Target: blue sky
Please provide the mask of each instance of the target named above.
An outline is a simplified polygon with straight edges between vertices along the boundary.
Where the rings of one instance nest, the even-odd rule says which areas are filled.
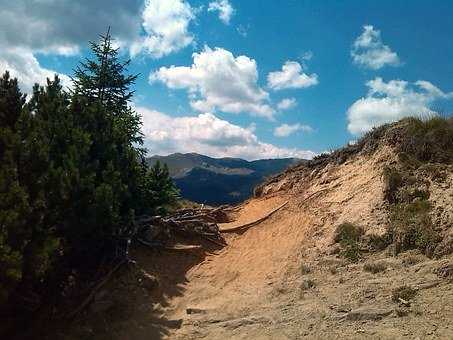
[[[8,69],[19,78],[24,91],[56,72],[69,84],[67,77],[80,59],[87,55],[87,41],[94,39],[110,25],[125,58],[132,58],[130,72],[140,73],[136,86],[136,97],[133,104],[143,116],[143,129],[150,154],[167,154],[173,152],[197,152],[215,156],[230,156],[250,159],[294,156],[310,158],[315,154],[338,147],[357,138],[373,126],[413,114],[425,115],[437,112],[451,112],[453,108],[453,44],[452,40],[453,24],[449,17],[453,10],[453,1],[309,1],[167,0],[97,1],[95,5],[88,1],[50,0],[19,0],[15,2],[0,0],[0,13],[5,20],[0,25],[0,72]]]

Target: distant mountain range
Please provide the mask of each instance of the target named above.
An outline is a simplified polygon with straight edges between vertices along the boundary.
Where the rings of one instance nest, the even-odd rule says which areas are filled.
[[[240,202],[250,197],[253,192],[253,188],[267,177],[277,173],[281,172],[290,166],[302,161],[294,158],[276,159],[267,159],[252,161],[248,161],[237,158],[214,158],[194,153],[181,154],[180,152],[166,156],[154,156],[147,159],[149,165],[153,165],[156,161],[167,164],[171,175],[181,192],[182,197],[195,202],[211,205],[231,204]]]

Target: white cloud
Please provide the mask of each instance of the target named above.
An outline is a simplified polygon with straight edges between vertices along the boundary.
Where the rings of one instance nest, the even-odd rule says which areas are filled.
[[[283,124],[279,126],[274,129],[274,135],[277,137],[286,137],[298,131],[308,132],[312,132],[313,130],[310,126],[297,123],[297,124],[290,125],[286,124]]]
[[[254,124],[248,128],[243,128],[221,119],[210,113],[204,113],[194,116],[172,117],[163,113],[138,106],[137,111],[142,115],[143,123],[143,132],[145,136],[146,145],[150,146],[149,153],[165,155],[176,152],[195,152],[215,157],[238,157],[250,160],[265,158],[279,158],[288,157],[311,158],[316,154],[311,151],[307,151],[291,148],[281,148],[271,144],[260,141],[254,133]]]
[[[304,88],[312,86],[318,84],[318,78],[316,74],[309,75],[303,72],[302,66],[298,62],[292,61],[287,61],[282,67],[281,71],[270,72],[267,78],[269,87],[275,90],[278,90],[292,88]]]
[[[219,13],[219,19],[223,22],[228,25],[230,22],[230,20],[235,11],[231,4],[230,4],[228,0],[216,0],[209,3],[208,10],[210,12],[214,11],[218,11]]]
[[[380,125],[384,123],[395,121],[408,116],[424,116],[435,113],[429,107],[435,100],[453,98],[453,93],[445,93],[428,81],[418,81],[412,84],[406,81],[398,80],[392,80],[386,83],[378,77],[365,83],[370,88],[367,96],[358,100],[350,106],[347,112],[348,122],[348,130],[353,134],[358,135],[370,130],[372,127]]]
[[[146,35],[134,42],[131,46],[131,55],[135,55],[143,51],[155,58],[159,58],[181,49],[192,43],[194,38],[189,31],[189,24],[195,17],[194,11],[190,4],[183,0],[146,0],[142,16],[143,23],[142,25]]]
[[[191,105],[194,109],[203,112],[212,111],[217,108],[222,111],[233,113],[248,112],[258,116],[263,116],[271,119],[274,111],[268,104],[269,94],[258,86],[258,72],[255,60],[243,55],[236,57],[230,52],[221,48],[210,49],[207,45],[202,52],[193,54],[193,63],[190,67],[180,66],[162,67],[150,75],[150,82],[158,81],[162,82],[172,89],[188,89]]]
[[[284,99],[280,101],[277,105],[277,108],[280,110],[287,110],[295,107],[296,105],[297,107],[297,102],[295,98],[284,98]]]
[[[0,73],[2,74],[8,70],[12,77],[18,78],[21,90],[26,93],[31,93],[33,85],[37,83],[45,86],[46,78],[53,79],[56,72],[45,68],[41,67],[38,61],[30,50],[23,48],[7,48],[0,50]],[[62,85],[68,87],[71,85],[71,79],[66,75],[62,74],[58,74],[62,82]]]
[[[376,70],[388,65],[393,66],[397,66],[401,64],[398,55],[391,50],[389,46],[383,44],[380,31],[375,29],[372,25],[367,25],[363,27],[363,32],[355,41],[351,51],[351,55],[355,64],[368,68]]]

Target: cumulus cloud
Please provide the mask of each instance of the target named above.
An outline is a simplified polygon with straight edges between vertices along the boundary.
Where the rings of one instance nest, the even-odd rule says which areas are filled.
[[[348,122],[348,129],[352,134],[359,135],[369,130],[373,127],[409,116],[424,116],[435,113],[428,107],[435,101],[441,99],[453,99],[453,92],[445,93],[430,82],[426,81],[420,80],[412,84],[406,81],[400,80],[391,80],[388,82],[383,81],[379,76],[373,80],[368,81],[366,84],[369,89],[367,96],[360,99],[353,103],[349,108],[347,112]]]
[[[193,42],[194,37],[189,31],[189,24],[195,18],[195,14],[194,10],[189,3],[183,0],[146,0],[142,16],[144,36],[136,40],[131,46],[131,55],[134,56],[141,52],[145,52],[156,59],[179,50],[187,46]]]
[[[287,110],[295,107],[296,105],[297,107],[297,102],[295,98],[284,98],[277,104],[277,108],[280,110]]]
[[[235,11],[234,9],[228,0],[217,0],[210,2],[208,6],[208,12],[217,11],[219,12],[219,19],[223,22],[228,25],[230,22],[230,20],[233,15]]]
[[[0,0],[0,46],[27,48],[34,52],[62,54],[76,54],[80,46],[86,44],[88,40],[95,40],[99,34],[105,32],[110,25],[114,35],[121,40],[132,40],[140,30],[140,11],[143,1],[139,0],[101,0],[97,1],[87,0],[80,0],[76,1],[70,0],[43,0],[39,1],[21,0],[10,1],[6,0]]]
[[[355,41],[351,51],[351,55],[355,64],[367,68],[377,70],[387,65],[392,66],[397,66],[401,64],[398,55],[390,49],[390,47],[382,43],[381,32],[373,27],[372,25],[367,25],[363,27],[363,32]]]
[[[317,74],[313,74],[309,75],[303,72],[302,66],[298,62],[292,61],[286,61],[282,67],[281,71],[270,72],[267,77],[268,85],[271,89],[277,90],[293,88],[304,88],[312,86],[318,84],[318,78]]]
[[[53,79],[56,72],[45,68],[41,67],[38,61],[30,50],[23,48],[10,48],[0,50],[0,73],[2,74],[7,70],[9,71],[12,77],[18,78],[21,90],[26,93],[31,93],[33,85],[37,83],[44,85],[47,78]],[[62,74],[58,74],[63,86],[68,87],[71,85],[71,79],[66,75]]]
[[[13,76],[17,77],[24,92],[30,92],[35,82],[43,84],[47,77],[53,78],[55,72],[40,65],[36,57],[37,53],[68,56],[79,53],[81,46],[86,44],[88,40],[95,40],[98,34],[105,32],[109,25],[116,24],[112,32],[121,40],[129,40],[139,33],[140,25],[139,15],[142,1],[138,0],[125,1],[121,0],[97,1],[81,0],[77,1],[67,0],[43,0],[39,1],[19,0],[10,1],[0,0],[0,47],[0,73],[9,70]],[[63,84],[68,85],[70,80],[66,75],[60,74]]]
[[[279,137],[286,137],[298,131],[308,132],[312,132],[313,130],[310,126],[297,123],[297,124],[290,125],[286,124],[283,124],[279,126],[274,129],[274,136]]]
[[[231,52],[221,48],[212,49],[206,46],[202,52],[193,54],[193,63],[190,67],[184,66],[163,67],[150,74],[150,82],[160,81],[172,89],[188,89],[191,105],[195,110],[203,112],[212,111],[216,109],[226,112],[235,113],[246,112],[271,119],[274,111],[268,103],[269,94],[258,86],[258,72],[255,60],[243,55],[235,57]]]
[[[238,157],[250,160],[265,158],[297,157],[310,159],[314,156],[315,152],[289,148],[281,148],[271,144],[260,141],[254,133],[254,126],[247,128],[240,127],[217,117],[211,113],[204,113],[194,116],[172,117],[163,113],[138,106],[137,111],[142,115],[143,125],[143,132],[145,136],[146,145],[149,145],[149,153],[165,155],[176,152],[195,152],[215,157]]]

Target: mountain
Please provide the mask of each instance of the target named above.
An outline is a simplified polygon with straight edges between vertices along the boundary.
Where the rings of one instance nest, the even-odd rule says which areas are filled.
[[[212,158],[207,156],[194,153],[176,153],[166,156],[153,156],[147,159],[148,164],[151,165],[158,161],[167,164],[171,175],[181,192],[182,197],[196,202],[214,205],[238,203],[250,197],[253,191],[254,187],[264,181],[267,177],[281,172],[291,166],[302,161],[294,158],[276,159],[267,159],[252,161],[248,161],[237,158]]]

